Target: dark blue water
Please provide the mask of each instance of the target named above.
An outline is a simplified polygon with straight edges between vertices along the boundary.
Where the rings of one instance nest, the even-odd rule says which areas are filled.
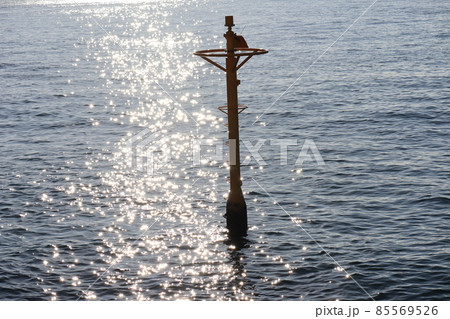
[[[450,3],[443,1],[300,1],[253,1],[155,1],[90,3],[86,1],[6,2],[0,8],[0,299],[5,300],[149,300],[337,300],[448,300],[450,296],[450,147]],[[252,58],[240,71],[240,103],[250,106],[240,117],[241,137],[249,146],[259,144],[260,162],[243,146],[243,186],[248,208],[250,232],[242,247],[228,243],[225,227],[225,198],[228,190],[224,116],[216,107],[226,103],[224,73],[191,54],[195,50],[224,47],[223,16],[233,14],[237,32],[243,34],[250,46],[268,49],[269,54]],[[143,130],[158,137],[171,156],[152,172],[133,165],[132,151],[127,146],[128,140]],[[318,165],[313,154],[301,164],[296,163],[305,140],[313,141],[326,166]],[[206,138],[225,149],[214,158],[215,146],[202,146],[202,163],[193,162],[193,144]],[[285,160],[278,144],[283,141],[288,143]]]

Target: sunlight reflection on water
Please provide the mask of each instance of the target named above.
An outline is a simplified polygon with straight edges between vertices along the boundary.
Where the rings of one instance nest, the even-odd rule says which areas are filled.
[[[0,25],[4,52],[0,66],[1,83],[0,134],[2,198],[0,204],[0,249],[2,253],[0,297],[5,299],[100,300],[220,299],[293,300],[368,299],[350,277],[354,276],[376,299],[448,299],[448,185],[447,180],[448,126],[446,42],[447,10],[430,2],[411,1],[379,2],[294,84],[295,80],[364,10],[364,1],[339,2],[231,1],[226,5],[213,1],[138,1],[83,4],[56,0],[49,5],[0,5],[6,23]],[[240,116],[241,138],[266,139],[259,152],[267,164],[257,163],[243,147],[241,157],[250,161],[242,169],[250,226],[248,240],[236,246],[227,241],[223,216],[228,188],[224,117],[215,107],[226,104],[224,74],[191,54],[196,50],[223,47],[223,16],[231,13],[250,45],[268,49],[270,53],[245,65],[241,72],[240,100],[250,107]],[[287,165],[281,165],[280,146],[271,145],[270,138],[295,140],[314,139],[327,165],[319,169],[312,164],[293,165],[301,149],[291,146]],[[223,145],[224,159],[203,158],[200,165],[193,165],[193,143],[198,138]],[[282,94],[261,122],[251,123]],[[153,167],[145,149],[150,145],[156,163]],[[170,150],[171,161],[166,162],[162,146]],[[145,156],[136,156],[138,148],[144,150]],[[214,146],[203,149],[213,155]],[[341,263],[336,264],[326,252]]]
[[[191,89],[183,93],[186,82],[192,79],[193,71],[203,63],[181,56],[180,51],[189,53],[202,42],[190,32],[163,32],[160,27],[167,24],[167,11],[163,8],[146,8],[127,10],[127,6],[120,7],[88,9],[85,16],[122,28],[121,32],[87,40],[91,54],[85,58],[96,60],[99,66],[99,76],[104,79],[111,98],[107,106],[113,109],[119,107],[114,100],[115,96],[129,98],[120,115],[110,120],[126,127],[145,128],[151,133],[160,133],[171,146],[171,161],[155,174],[148,174],[130,166],[131,152],[127,142],[138,131],[134,129],[115,145],[116,150],[112,159],[114,170],[99,172],[103,184],[109,187],[91,191],[94,198],[105,198],[108,208],[103,216],[116,218],[98,234],[101,241],[97,247],[97,252],[107,266],[101,267],[95,275],[102,276],[103,284],[120,286],[123,282],[139,300],[158,298],[170,300],[203,297],[223,299],[231,286],[238,299],[247,298],[237,283],[235,271],[226,261],[228,254],[219,248],[225,238],[223,229],[211,227],[209,219],[216,210],[217,196],[215,186],[218,173],[202,168],[201,173],[189,168],[192,161],[192,138],[200,136],[198,126],[217,126],[219,120],[210,116],[204,108],[191,114],[185,112],[182,108],[197,106],[199,94]],[[209,179],[208,191],[202,194],[193,186],[200,179]],[[201,198],[203,194],[204,199],[193,210],[191,197]],[[181,92],[174,97],[165,92],[160,82],[172,92]],[[85,297],[89,299],[97,297],[92,290]],[[155,284],[160,286],[155,297]],[[119,24],[111,19],[121,20]],[[79,286],[81,281],[73,280]]]
[[[94,173],[100,182],[96,185],[71,182],[69,187],[59,189],[77,198],[72,202],[79,210],[102,220],[96,220],[95,255],[81,262],[83,269],[90,269],[91,276],[60,276],[60,282],[70,281],[71,285],[80,289],[79,297],[87,299],[101,298],[150,300],[157,299],[167,300],[182,299],[249,300],[260,295],[254,286],[268,287],[277,299],[285,297],[276,290],[283,277],[292,275],[297,268],[295,259],[288,262],[279,254],[271,253],[264,236],[242,244],[246,247],[254,246],[249,252],[242,252],[240,248],[228,243],[222,217],[223,200],[227,195],[226,175],[229,166],[226,162],[203,161],[201,168],[193,165],[192,143],[194,139],[209,139],[213,144],[226,135],[223,118],[215,116],[210,106],[200,105],[199,75],[213,74],[217,78],[218,72],[207,67],[200,59],[192,57],[192,52],[202,47],[202,38],[192,32],[182,32],[168,22],[179,4],[169,1],[128,7],[123,5],[68,7],[66,13],[75,18],[82,28],[95,35],[80,38],[76,46],[87,46],[86,62],[95,65],[95,71],[106,92],[103,103],[89,103],[88,108],[100,112],[99,118],[91,118],[92,125],[104,132],[116,132],[119,125],[123,134],[120,140],[115,133],[105,141],[103,151],[90,157],[84,165]],[[151,138],[170,146],[170,160],[151,172],[133,165],[135,149],[130,148],[130,140],[144,132],[140,140]],[[70,252],[70,262],[58,253],[53,254],[54,264],[66,264],[69,269],[79,268],[74,252]],[[76,223],[77,215],[71,214],[58,218],[59,223]],[[249,274],[253,266],[271,269],[262,275],[257,272]],[[162,161],[164,154],[156,151],[153,155],[155,162]],[[211,41],[223,47],[223,41],[213,34]],[[250,228],[254,233],[269,226],[262,224]],[[265,209],[255,208],[255,213],[265,216]],[[52,198],[43,193],[41,200],[51,202]],[[210,93],[220,96],[214,87],[209,87]],[[53,299],[57,299],[57,292],[48,290]],[[256,174],[263,171],[262,165],[254,169]],[[47,262],[48,271],[55,271],[51,263]],[[78,221],[84,229],[84,217]],[[252,262],[245,261],[251,253]],[[192,24],[198,24],[202,20],[193,20]],[[79,67],[82,60],[73,65]],[[255,197],[254,202],[262,202]]]

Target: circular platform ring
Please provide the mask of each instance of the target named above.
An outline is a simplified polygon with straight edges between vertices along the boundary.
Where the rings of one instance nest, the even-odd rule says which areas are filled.
[[[194,56],[195,55],[202,57],[227,57],[228,55],[226,50],[224,49],[212,49],[208,50],[203,50],[194,52]],[[236,48],[235,51],[234,56],[239,56],[237,57],[243,56],[258,55],[268,53],[268,51],[264,49],[252,48]]]

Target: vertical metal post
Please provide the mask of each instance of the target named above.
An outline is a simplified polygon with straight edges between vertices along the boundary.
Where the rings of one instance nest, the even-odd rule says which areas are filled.
[[[227,95],[228,117],[228,132],[230,151],[230,190],[227,202],[226,213],[227,228],[231,237],[239,237],[246,236],[248,227],[247,218],[247,208],[241,187],[240,162],[239,133],[238,108],[238,93],[237,88],[240,82],[237,78],[237,67],[238,57],[235,56],[235,46],[237,35],[232,31],[233,21],[233,16],[225,16],[225,26],[229,27],[225,35],[227,43],[226,71],[227,81]]]
[[[233,24],[233,16],[226,16],[224,21],[229,30],[224,34],[227,44],[226,50],[221,49],[201,50],[193,53],[226,72],[227,84],[227,105],[219,107],[220,110],[228,115],[228,131],[230,158],[230,192],[227,200],[226,215],[226,222],[230,238],[238,239],[247,235],[248,224],[247,221],[247,208],[241,187],[240,162],[239,131],[239,127],[238,114],[247,107],[242,105],[238,106],[238,92],[237,88],[240,82],[237,78],[237,71],[253,56],[268,53],[265,49],[249,48],[245,40],[242,36],[236,35],[232,30]],[[226,57],[226,68],[210,59],[214,57]],[[245,57],[243,61],[238,65],[240,56]]]

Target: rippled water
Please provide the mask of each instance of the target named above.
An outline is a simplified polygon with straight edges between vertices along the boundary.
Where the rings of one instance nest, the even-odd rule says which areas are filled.
[[[0,5],[0,90],[0,188],[0,298],[6,300],[147,299],[292,300],[448,300],[450,296],[449,180],[450,64],[450,3],[443,1],[378,1],[359,19],[355,21],[374,1],[266,1],[261,2],[151,1],[90,3],[86,1],[13,2]],[[208,138],[218,146],[226,135],[223,114],[215,108],[226,103],[224,74],[191,54],[194,50],[223,47],[223,16],[234,14],[237,32],[243,34],[250,46],[266,48],[271,53],[253,58],[240,70],[240,98],[249,108],[240,116],[241,137],[250,143],[264,142],[258,152],[266,163],[251,161],[241,168],[250,226],[248,239],[239,246],[228,243],[225,228],[225,196],[228,188],[226,156],[193,165],[193,142]],[[171,151],[171,159],[151,174],[130,165],[129,139],[143,130],[158,137]],[[313,140],[327,165],[320,167],[313,161],[295,164],[304,140]],[[280,165],[280,147],[270,141],[288,139],[298,143],[289,147],[287,165]],[[252,154],[244,148],[242,159]]]

